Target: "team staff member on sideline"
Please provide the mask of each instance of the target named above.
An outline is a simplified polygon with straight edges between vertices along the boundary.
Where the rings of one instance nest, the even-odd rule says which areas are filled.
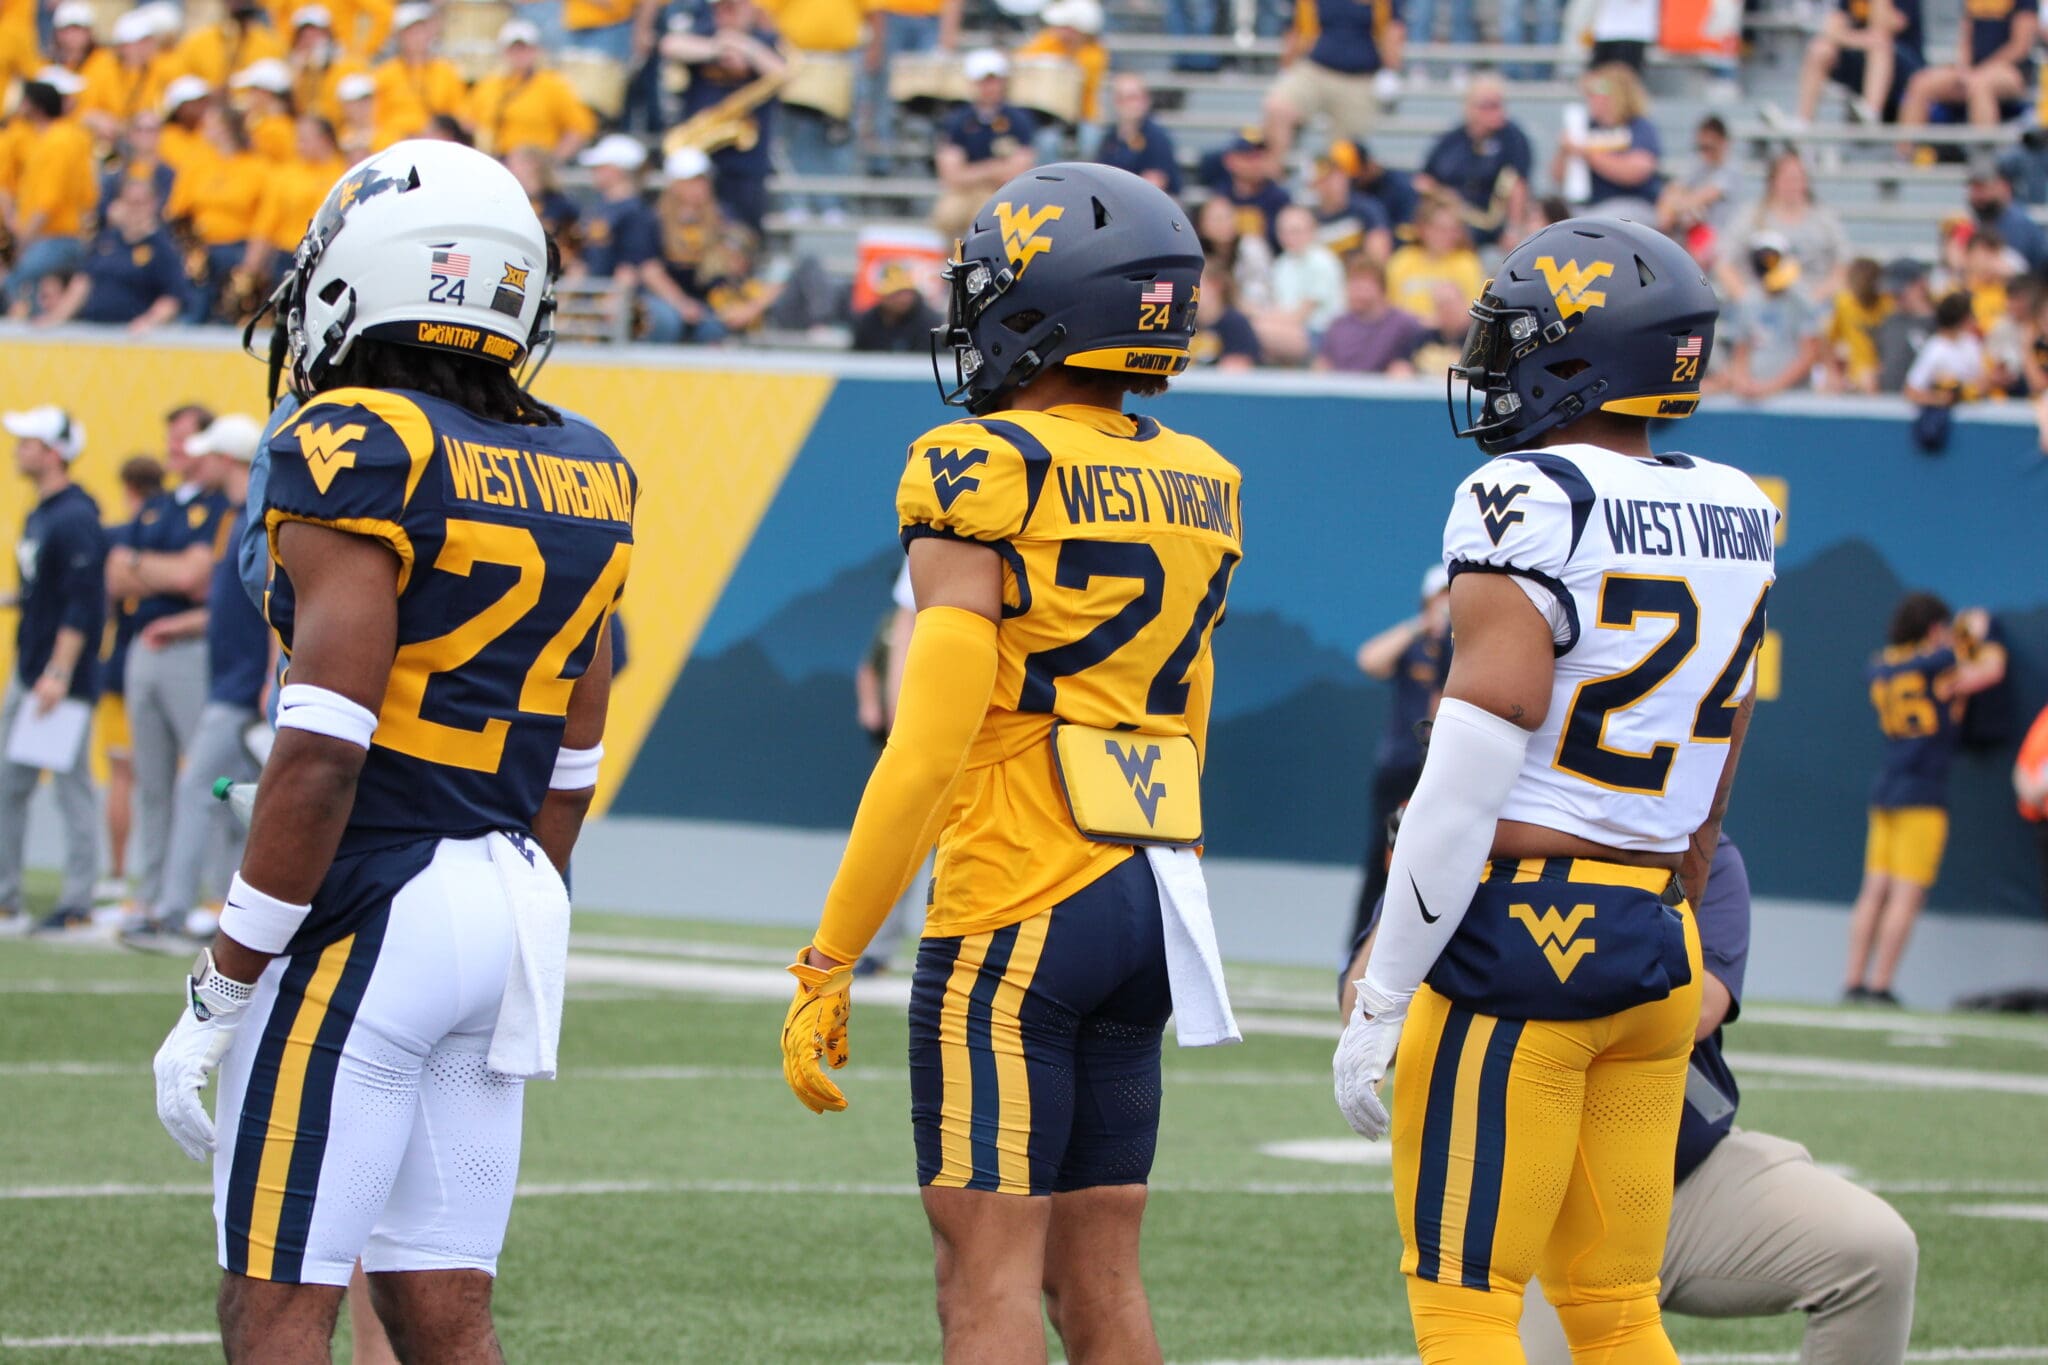
[[[127,863],[132,821],[132,742],[123,692],[127,654],[133,640],[133,599],[114,598],[109,601],[109,614],[100,666],[100,697],[95,719],[95,735],[109,770],[105,809],[108,838],[108,877],[96,890],[96,900],[127,902]],[[129,520],[107,530],[109,544],[123,540],[145,504],[163,491],[163,466],[150,456],[136,455],[123,463],[119,475]]]
[[[324,1362],[344,1287],[359,1256],[377,1309],[401,1359],[444,1362],[501,1360],[489,1300],[517,1177],[525,1079],[555,1074],[569,905],[560,879],[594,790],[609,684],[608,626],[630,565],[636,478],[602,432],[533,401],[513,370],[547,334],[548,242],[516,178],[484,154],[446,142],[406,141],[354,168],[316,215],[280,302],[279,327],[301,413],[272,440],[265,518],[277,564],[267,606],[292,661],[243,859],[215,943],[186,982],[186,1006],[156,1059],[158,1116],[184,1152],[214,1162],[223,1339],[230,1362]],[[478,446],[526,452],[512,474],[562,465],[592,496],[573,509],[527,480],[528,502],[507,511],[470,455]],[[405,266],[438,250],[460,253],[505,307],[431,301]],[[476,640],[458,661],[430,651],[452,621]],[[218,1066],[218,1136],[200,1093]],[[430,679],[447,682],[453,707],[428,695]]]
[[[97,694],[97,658],[91,646],[99,639],[106,609],[102,582],[106,543],[96,502],[70,480],[69,467],[84,449],[85,431],[64,409],[47,406],[0,417],[15,442],[16,470],[33,485],[37,498],[15,550],[21,583],[11,605],[18,607],[14,668],[0,700],[0,750],[4,748],[21,706],[45,715],[67,698],[92,704]],[[84,741],[70,768],[50,773],[64,828],[66,856],[57,906],[36,928],[57,931],[88,921],[98,864],[98,821]],[[24,916],[22,874],[27,809],[42,771],[0,759],[0,918],[0,926],[18,926]]]
[[[1185,365],[1203,259],[1190,223],[1164,192],[1125,171],[1060,162],[1006,183],[976,213],[947,273],[957,384],[946,396],[972,413],[913,443],[897,494],[917,608],[895,727],[869,782],[816,936],[790,968],[799,983],[782,1034],[785,1076],[800,1101],[818,1113],[847,1104],[819,1064],[844,1065],[852,967],[935,838],[940,852],[910,1000],[912,1117],[924,1207],[932,1228],[945,1359],[955,1365],[1043,1363],[1048,1313],[1072,1360],[1141,1365],[1162,1360],[1139,1273],[1139,1235],[1158,1129],[1162,1032],[1171,1010],[1184,1045],[1235,1040],[1198,861],[1200,768],[1214,667],[1208,644],[1240,552],[1238,471],[1204,443],[1122,410],[1126,394],[1155,395]]]
[[[1948,832],[1948,778],[1959,745],[1966,698],[1997,685],[2005,676],[2006,650],[1989,639],[1990,619],[1980,607],[1950,619],[1949,607],[1933,594],[1914,592],[1900,599],[1888,627],[1886,648],[1872,660],[1868,670],[1870,695],[1885,742],[1884,760],[1872,792],[1864,878],[1852,915],[1845,986],[1847,1001],[1898,1005],[1891,986],[1914,924],[1938,875]]]
[[[1394,684],[1379,748],[1372,787],[1364,881],[1355,914],[1351,937],[1354,942],[1364,931],[1385,891],[1389,818],[1411,796],[1422,767],[1422,744],[1415,727],[1433,716],[1450,663],[1449,578],[1441,564],[1431,566],[1422,579],[1420,613],[1386,629],[1361,646],[1356,659],[1365,676]]]
[[[233,554],[222,554],[213,564],[206,606],[193,609],[201,615],[208,668],[208,694],[177,782],[166,869],[161,891],[150,915],[161,926],[182,926],[199,903],[202,875],[223,845],[229,852],[228,869],[239,864],[244,835],[240,823],[211,792],[216,779],[254,780],[256,767],[242,736],[258,718],[271,675],[271,632],[241,587]],[[249,468],[263,425],[251,417],[233,413],[220,416],[187,444],[194,458],[223,460],[223,491],[236,511],[226,543],[236,544],[249,516],[244,506]]]
[[[1511,253],[1477,302],[1462,358],[1449,374],[1468,383],[1466,421],[1454,429],[1496,458],[1458,484],[1444,536],[1457,649],[1417,787],[1401,824],[1375,947],[1334,1060],[1337,1107],[1364,1137],[1393,1133],[1394,1184],[1410,1310],[1424,1365],[1490,1365],[1520,1359],[1517,1332],[1527,1282],[1539,1276],[1579,1359],[1611,1365],[1678,1365],[1656,1305],[1657,1274],[1669,1225],[1672,1164],[1705,972],[1684,888],[1704,886],[1754,700],[1753,668],[1773,576],[1775,508],[1745,473],[1692,456],[1652,452],[1648,419],[1695,408],[1719,310],[1713,291],[1685,250],[1647,226],[1581,217],[1547,227]],[[1705,538],[1603,520],[1594,508],[1675,503],[1740,534]],[[1398,1043],[1397,1110],[1391,1121],[1378,1090]]]
[[[212,421],[212,413],[188,404],[167,416],[166,466],[182,480],[175,489],[146,503],[125,541],[109,551],[106,589],[111,596],[138,599],[133,618],[137,644],[129,652],[124,689],[133,744],[138,841],[135,903],[155,907],[162,897],[177,774],[189,748],[208,694],[204,631],[175,631],[161,624],[205,603],[216,558],[224,552],[230,507],[221,485],[227,475],[222,456],[195,458],[185,444]],[[134,928],[135,947],[172,946],[183,936],[183,925],[151,922]]]
[[[1751,901],[1747,875],[1738,848],[1724,834],[1714,855],[1706,890],[1696,911],[1705,976],[1678,1142],[1672,1220],[1659,1278],[1661,1306],[1681,1314],[1714,1318],[1765,1316],[1800,1310],[1809,1316],[1800,1360],[1806,1365],[1899,1365],[1904,1359],[1913,1313],[1917,1245],[1912,1229],[1883,1199],[1813,1162],[1805,1148],[1789,1140],[1733,1126],[1740,1094],[1722,1052],[1721,1030],[1738,1017],[1750,937]],[[1542,1295],[1526,1295],[1520,1336],[1530,1365],[1572,1365],[1557,1313]],[[1363,973],[1370,944],[1361,944],[1342,986],[1342,1013],[1351,1008],[1353,981]]]

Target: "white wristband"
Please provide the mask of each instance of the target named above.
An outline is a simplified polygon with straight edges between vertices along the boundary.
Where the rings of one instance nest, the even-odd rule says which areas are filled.
[[[283,953],[311,910],[310,904],[292,904],[250,886],[238,872],[232,878],[219,923],[219,931],[252,950],[273,954]]]
[[[564,747],[559,750],[549,784],[551,790],[573,791],[593,787],[597,782],[601,760],[604,752],[604,747],[600,744],[586,749],[575,749]]]
[[[367,750],[377,727],[378,716],[335,691],[309,684],[287,684],[279,693],[278,730],[297,729],[337,739]]]

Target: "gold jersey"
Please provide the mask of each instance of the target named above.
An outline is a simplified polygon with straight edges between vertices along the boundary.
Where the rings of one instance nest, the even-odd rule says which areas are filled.
[[[987,544],[1003,558],[1004,593],[995,692],[942,826],[927,935],[971,935],[1019,922],[1056,905],[1131,855],[1131,845],[1094,841],[1078,831],[1063,790],[1050,737],[1056,722],[1167,737],[1203,736],[1206,716],[1189,719],[1190,682],[1209,666],[1210,639],[1241,552],[1240,472],[1205,443],[1144,418],[1077,404],[1039,412],[1006,411],[938,426],[912,444],[897,495],[903,539],[940,536]]]

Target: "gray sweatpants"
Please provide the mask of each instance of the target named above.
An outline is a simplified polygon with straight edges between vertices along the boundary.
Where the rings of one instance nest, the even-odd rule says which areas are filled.
[[[175,788],[174,806],[160,894],[149,906],[155,918],[184,914],[198,903],[201,876],[212,852],[219,881],[225,886],[226,874],[218,870],[224,862],[230,870],[238,865],[246,833],[226,803],[213,798],[212,787],[217,778],[226,777],[238,782],[254,780],[258,769],[244,742],[243,733],[257,718],[256,710],[210,700],[204,705]]]
[[[63,882],[58,902],[59,908],[89,910],[99,863],[99,823],[88,752],[81,752],[69,773],[50,775],[63,826],[66,852]],[[28,805],[42,775],[40,770],[0,760],[0,911],[22,909],[22,882]],[[18,709],[30,699],[28,689],[10,675],[0,705],[0,743],[11,728]]]
[[[125,681],[125,695],[133,742],[133,798],[136,881],[136,904],[153,908],[161,902],[180,762],[190,748],[207,697],[208,667],[204,638],[193,638],[152,650],[138,640],[129,651]]]
[[[1892,1207],[1876,1195],[1814,1164],[1806,1149],[1797,1142],[1737,1128],[1675,1190],[1672,1219],[1661,1275],[1661,1303],[1667,1313],[1701,1317],[1753,1317],[1800,1311],[1809,1315],[1800,1358],[1804,1365],[1897,1365],[1904,1360],[1913,1313],[1917,1244],[1912,1230]],[[1522,1336],[1529,1365],[1572,1365],[1555,1311],[1537,1291],[1526,1294]]]

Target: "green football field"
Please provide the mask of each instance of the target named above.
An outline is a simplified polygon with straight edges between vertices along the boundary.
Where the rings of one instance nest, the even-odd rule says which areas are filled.
[[[787,986],[785,933],[580,913],[560,1081],[530,1088],[523,1174],[496,1297],[501,1332],[513,1360],[560,1362],[894,1362],[937,1359],[927,1237],[913,1185],[900,976],[856,990],[847,1114],[814,1118],[785,1091],[775,1045]],[[181,1156],[155,1121],[148,1059],[173,1019],[183,963],[92,945],[6,941],[0,954],[0,1358],[38,1361],[209,1361],[215,1273],[207,1173]],[[1167,1054],[1166,1112],[1146,1237],[1145,1270],[1168,1359],[1175,1361],[1411,1360],[1384,1149],[1354,1139],[1332,1106],[1327,1064],[1337,1025],[1325,974],[1254,967],[1233,974],[1249,1040],[1242,1047]],[[2048,1361],[2048,1025],[2005,1019],[1772,1008],[1757,1002],[1731,1035],[1746,1125],[1793,1137],[1891,1198],[1918,1231],[1922,1249],[1915,1359]],[[1789,1317],[1754,1322],[1671,1321],[1687,1361],[1793,1361],[1801,1322]]]

